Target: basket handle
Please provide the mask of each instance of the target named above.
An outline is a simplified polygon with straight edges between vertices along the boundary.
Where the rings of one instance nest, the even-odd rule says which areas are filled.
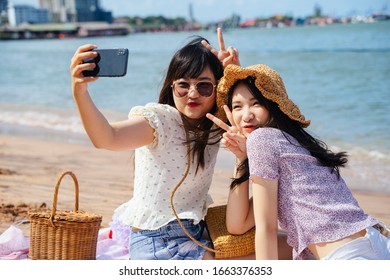
[[[54,227],[55,227],[53,221],[57,208],[58,192],[60,184],[64,176],[69,175],[71,176],[74,182],[75,188],[75,199],[74,212],[76,212],[78,211],[79,203],[79,188],[78,181],[74,173],[70,171],[66,171],[61,175],[57,181],[55,188],[54,196],[53,200],[53,204],[51,214],[49,220],[51,226]]]

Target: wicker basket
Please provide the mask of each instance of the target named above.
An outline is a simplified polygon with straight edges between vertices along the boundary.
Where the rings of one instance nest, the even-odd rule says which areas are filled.
[[[245,233],[241,235],[233,235],[228,232],[226,226],[226,205],[219,205],[221,206],[210,207],[205,218],[211,241],[215,250],[215,259],[223,259],[235,257],[245,256],[251,254],[255,252],[255,227]]]
[[[78,210],[79,198],[79,191],[77,178],[72,172],[68,171],[62,174],[58,180],[55,189],[52,210],[40,211],[31,211],[28,213],[30,222],[30,242],[29,259],[54,260],[79,260],[96,259],[96,249],[98,233],[103,216]],[[58,192],[61,181],[65,175],[70,175],[73,179],[75,187],[75,205],[73,211],[65,210],[57,210],[57,204]]]

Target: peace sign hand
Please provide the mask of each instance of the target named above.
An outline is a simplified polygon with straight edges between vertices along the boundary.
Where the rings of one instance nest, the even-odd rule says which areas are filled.
[[[226,131],[223,135],[221,142],[235,155],[240,162],[244,161],[247,157],[246,144],[246,136],[242,135],[234,121],[232,114],[230,110],[227,105],[224,105],[223,108],[229,121],[231,125],[231,127],[220,119],[209,113],[205,116],[212,121],[218,126]]]
[[[240,66],[239,58],[238,55],[238,51],[236,48],[230,47],[226,50],[222,32],[222,28],[217,28],[218,40],[220,50],[218,51],[215,49],[209,44],[204,40],[201,42],[203,46],[210,50],[220,61],[225,69],[226,65],[233,64]]]

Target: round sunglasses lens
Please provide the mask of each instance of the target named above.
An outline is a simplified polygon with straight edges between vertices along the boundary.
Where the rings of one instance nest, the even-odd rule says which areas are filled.
[[[197,89],[200,95],[207,97],[212,95],[214,87],[212,83],[205,82],[201,82],[197,84]]]
[[[189,88],[184,85],[184,86],[180,84],[174,84],[173,86],[174,92],[176,92],[178,97],[183,97],[188,94]]]

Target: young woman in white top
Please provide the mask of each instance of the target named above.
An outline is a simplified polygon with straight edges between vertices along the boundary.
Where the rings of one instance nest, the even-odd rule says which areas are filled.
[[[218,29],[220,51],[213,49],[204,38],[197,37],[176,52],[169,65],[158,102],[132,108],[127,120],[110,124],[93,102],[88,91],[88,83],[97,81],[97,77],[84,77],[81,71],[96,67],[92,62],[83,64],[83,60],[96,56],[95,45],[85,45],[78,48],[72,59],[70,67],[72,82],[72,91],[85,129],[92,143],[98,148],[113,150],[126,150],[135,149],[135,176],[133,197],[130,201],[117,209],[117,215],[121,222],[131,227],[130,249],[131,259],[193,259],[212,258],[211,254],[191,240],[183,231],[177,221],[171,207],[170,198],[173,190],[186,173],[188,155],[190,158],[190,165],[187,177],[175,194],[174,205],[177,215],[190,234],[207,246],[209,241],[201,238],[204,227],[203,219],[211,200],[208,194],[216,160],[220,135],[213,128],[213,123],[205,117],[206,113],[216,112],[215,91],[218,80],[222,77],[224,65],[231,63],[239,64],[237,51],[232,48],[225,49],[221,31]],[[188,146],[191,152],[188,154]]]

